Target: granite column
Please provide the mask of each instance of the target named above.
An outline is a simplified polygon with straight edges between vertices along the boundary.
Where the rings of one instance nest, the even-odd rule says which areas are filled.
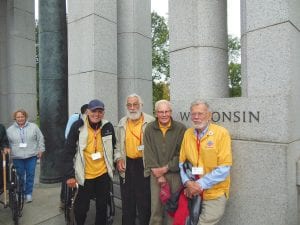
[[[64,147],[64,133],[68,112],[68,102],[67,98],[68,88],[68,68],[67,45],[66,3],[66,1],[58,0],[39,1],[39,75],[39,85],[40,89],[39,94],[40,122],[40,126],[45,138],[46,151],[41,162],[41,170],[40,181],[43,183],[54,183],[60,181],[62,177],[61,168],[61,157]]]

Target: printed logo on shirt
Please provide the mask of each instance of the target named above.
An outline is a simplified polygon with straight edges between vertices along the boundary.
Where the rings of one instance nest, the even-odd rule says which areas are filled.
[[[209,140],[207,143],[207,147],[209,148],[213,148],[214,146],[214,145],[213,141]]]

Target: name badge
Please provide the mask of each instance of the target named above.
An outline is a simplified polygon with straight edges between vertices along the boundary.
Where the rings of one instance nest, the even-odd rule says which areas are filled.
[[[93,160],[96,160],[101,158],[101,156],[100,152],[96,152],[96,153],[91,154]]]
[[[21,148],[26,148],[27,147],[27,143],[20,143],[19,146]]]
[[[203,167],[192,167],[192,174],[195,175],[203,175],[204,172]]]
[[[143,151],[144,149],[144,145],[141,145],[137,147],[138,151]]]

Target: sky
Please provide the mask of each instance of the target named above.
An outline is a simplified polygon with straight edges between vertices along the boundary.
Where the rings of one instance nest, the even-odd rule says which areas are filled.
[[[240,1],[238,0],[227,0],[228,14],[228,33],[234,36],[235,37],[240,37]],[[151,0],[151,11],[155,11],[160,15],[166,17],[167,17],[168,13],[168,0]],[[38,4],[38,0],[35,0],[35,6],[37,9]],[[35,11],[38,12],[38,10]]]
[[[234,36],[235,37],[240,37],[240,1],[238,0],[227,0],[228,15],[228,33]],[[155,11],[160,15],[166,17],[168,16],[168,0],[151,0],[151,11]]]

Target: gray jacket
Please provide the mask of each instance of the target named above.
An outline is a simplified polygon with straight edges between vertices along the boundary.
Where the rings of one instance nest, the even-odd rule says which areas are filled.
[[[115,162],[119,160],[119,159],[123,159],[125,162],[125,167],[126,165],[126,159],[125,140],[126,132],[127,118],[128,120],[127,116],[124,116],[119,122],[116,129],[116,147],[114,155],[114,160]],[[155,120],[156,119],[152,116],[145,113],[143,113],[144,117],[144,122],[142,126],[143,134],[147,125],[147,124]],[[145,177],[150,175],[150,172],[144,171],[144,175]],[[125,178],[125,174],[124,172],[120,172],[120,176],[123,178]],[[142,142],[143,144],[143,139]]]
[[[25,126],[21,129],[15,121],[7,130],[7,135],[9,140],[11,151],[11,155],[12,159],[24,159],[32,157],[37,155],[39,151],[45,151],[44,138],[42,133],[36,124],[26,121]],[[19,147],[22,142],[23,146]]]

